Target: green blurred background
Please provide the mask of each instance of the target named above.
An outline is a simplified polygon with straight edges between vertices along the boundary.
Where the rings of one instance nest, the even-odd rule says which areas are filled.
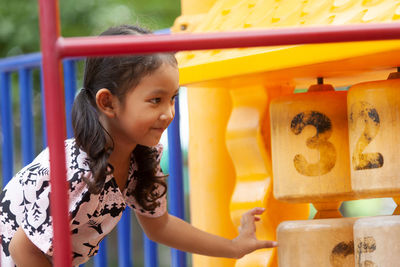
[[[96,35],[103,31],[110,26],[122,24],[138,24],[153,30],[161,29],[170,27],[173,23],[176,17],[180,15],[180,0],[69,0],[60,0],[61,34],[66,37]],[[38,5],[38,1],[14,1],[0,0],[0,58],[39,51]]]

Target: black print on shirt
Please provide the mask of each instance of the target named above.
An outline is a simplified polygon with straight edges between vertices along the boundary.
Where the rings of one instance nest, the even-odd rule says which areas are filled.
[[[123,212],[127,205],[148,215],[153,214],[164,214],[165,206],[151,213],[143,210],[132,194],[135,186],[135,172],[137,168],[132,158],[127,185],[128,189],[121,193],[112,175],[107,176],[104,186],[100,193],[96,195],[89,192],[83,177],[91,178],[91,173],[89,167],[89,160],[85,152],[77,146],[75,140],[71,139],[65,142],[69,201],[70,226],[73,256],[73,265],[78,265],[86,261],[98,252],[98,246],[100,242],[117,224]],[[0,233],[2,248],[2,257],[10,261],[9,244],[14,234],[20,226],[24,228],[25,233],[30,236],[31,240],[45,252],[48,256],[52,256],[53,251],[52,242],[52,219],[50,215],[50,207],[49,203],[50,195],[49,151],[45,150],[29,165],[17,173],[0,195]]]

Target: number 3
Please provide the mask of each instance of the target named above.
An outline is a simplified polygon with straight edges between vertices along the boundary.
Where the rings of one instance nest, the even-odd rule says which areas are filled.
[[[332,133],[332,127],[331,120],[325,115],[316,111],[307,111],[298,114],[291,120],[291,130],[295,135],[299,135],[306,126],[310,125],[316,127],[316,133],[314,136],[307,139],[306,144],[309,148],[319,150],[320,156],[320,160],[316,163],[308,163],[305,157],[298,153],[294,158],[294,165],[297,171],[302,174],[308,176],[317,176],[326,174],[335,166],[336,158],[336,150],[333,144],[328,141],[328,140]]]

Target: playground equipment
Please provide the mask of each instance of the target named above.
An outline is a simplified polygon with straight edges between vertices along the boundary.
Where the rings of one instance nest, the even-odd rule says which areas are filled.
[[[348,100],[349,133],[350,141],[350,152],[352,163],[351,173],[353,190],[360,196],[369,197],[391,197],[400,193],[400,181],[398,181],[397,147],[399,143],[397,133],[400,129],[399,126],[398,113],[400,80],[398,78],[378,81],[360,83],[351,87],[349,91]],[[393,73],[392,77],[398,73]]]
[[[398,255],[399,247],[398,243],[399,225],[399,216],[379,216],[375,217],[363,218],[356,221],[354,227],[354,240],[355,266],[397,266],[399,261]]]
[[[289,221],[281,223],[277,229],[279,244],[279,266],[297,266],[301,267],[312,266],[347,267],[354,267],[353,225],[357,218],[344,218],[340,219],[321,219],[306,221]]]
[[[67,216],[63,143],[65,133],[59,66],[60,59],[70,56],[103,55],[199,49],[218,49],[209,51],[188,52],[180,55],[181,79],[182,84],[189,84],[189,98],[191,137],[190,157],[193,224],[209,231],[229,237],[235,236],[238,218],[245,209],[257,205],[265,206],[269,210],[263,216],[258,233],[260,238],[275,238],[275,227],[282,221],[307,218],[308,214],[308,204],[288,204],[275,200],[272,194],[272,169],[269,114],[269,103],[272,98],[291,93],[295,87],[309,86],[318,77],[324,77],[327,82],[336,86],[349,85],[367,81],[385,79],[388,72],[400,64],[399,41],[387,41],[356,43],[316,45],[296,45],[302,43],[315,43],[339,41],[354,41],[399,38],[400,32],[398,24],[351,26],[334,26],[327,28],[302,28],[244,32],[163,36],[159,37],[61,38],[59,33],[57,1],[40,0],[41,34],[45,80],[47,120],[51,161],[51,178],[54,185],[52,198],[54,225],[55,266],[70,266],[70,255]],[[219,30],[239,30],[256,28],[330,24],[336,25],[358,22],[385,22],[397,20],[399,16],[399,1],[298,1],[292,0],[270,1],[199,1],[195,4],[183,1],[183,16],[176,21],[175,31],[200,32]],[[194,264],[198,266],[273,266],[277,264],[276,250],[266,250],[251,254],[238,261],[194,256]],[[284,47],[220,50],[226,48],[267,45],[290,45],[294,46]],[[337,235],[349,231],[344,219],[339,223],[332,221],[331,225],[338,226]],[[309,222],[297,221],[295,226],[299,229]],[[349,242],[347,233],[342,242]]]
[[[277,199],[304,203],[311,202],[319,210],[319,203],[325,203],[332,200],[336,210],[340,205],[339,200],[344,200],[352,197],[349,164],[348,147],[347,110],[346,91],[335,91],[332,85],[326,84],[316,84],[309,87],[307,93],[289,95],[272,100],[271,107],[271,125],[272,131],[271,135],[274,176],[278,178],[274,184],[274,194]],[[319,214],[322,210],[317,213],[316,218],[325,216]],[[331,213],[329,217],[335,216]]]
[[[262,216],[258,229],[258,238],[275,238],[275,228],[281,221],[296,220],[282,223],[277,230],[280,266],[354,266],[353,225],[357,218],[342,218],[338,209],[342,201],[356,199],[399,195],[396,166],[398,110],[397,80],[370,82],[384,79],[400,64],[399,41],[375,41],[331,44],[246,48],[184,52],[178,54],[182,83],[188,86],[190,137],[191,210],[193,223],[205,230],[229,237],[235,236],[239,216],[248,208],[261,205],[267,208],[267,214]],[[245,37],[252,30],[267,28],[283,33],[293,25],[298,32],[308,31],[306,26],[325,26],[326,31],[335,29],[334,25],[360,24],[354,27],[368,27],[369,23],[394,22],[400,18],[400,1],[363,1],[359,0],[313,1],[308,0],[254,1],[232,0],[207,1],[201,4],[182,0],[183,14],[177,19],[173,28],[174,32],[208,33],[216,31],[241,31]],[[194,256],[194,266],[277,266],[276,251],[267,250],[251,254],[237,261]],[[308,207],[300,203],[313,203],[318,211],[314,221],[301,221],[308,216]],[[308,88],[308,93],[292,95],[294,88]],[[352,85],[350,92],[333,90],[335,88]],[[325,38],[324,34],[314,34],[312,38]],[[382,108],[383,117],[387,117],[383,123],[378,107]],[[341,35],[331,32],[340,41]],[[298,204],[284,204],[283,201]],[[219,219],[210,221],[210,217]],[[272,195],[272,178],[274,187]]]

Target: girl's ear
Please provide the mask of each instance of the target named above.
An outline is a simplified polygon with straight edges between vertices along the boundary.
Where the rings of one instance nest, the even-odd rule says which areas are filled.
[[[115,97],[108,89],[104,88],[101,88],[96,94],[96,103],[99,110],[106,115],[106,116],[111,118],[115,116]]]

